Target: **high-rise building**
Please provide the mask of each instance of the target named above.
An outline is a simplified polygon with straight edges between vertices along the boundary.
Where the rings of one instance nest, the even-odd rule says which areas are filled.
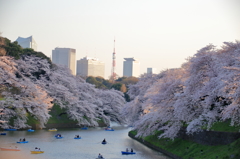
[[[140,63],[137,59],[133,58],[124,58],[125,61],[123,63],[123,76],[129,77],[133,76],[135,77],[139,77],[140,73]]]
[[[147,73],[156,74],[157,73],[157,69],[155,68],[147,68]]]
[[[55,48],[55,50],[52,50],[52,61],[53,63],[62,65],[66,66],[71,70],[73,75],[76,75],[76,50],[71,48],[57,48],[59,47]]]
[[[32,36],[26,38],[20,37],[18,37],[16,41],[17,41],[19,45],[23,48],[31,48],[36,51],[37,51],[37,44],[33,38]]]
[[[105,70],[105,63],[100,61],[97,58],[85,57],[79,60],[77,60],[77,75],[84,76],[82,77],[92,76],[96,77],[99,76],[104,78]]]

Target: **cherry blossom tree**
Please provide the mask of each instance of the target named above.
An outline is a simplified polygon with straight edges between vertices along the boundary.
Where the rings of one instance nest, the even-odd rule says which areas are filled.
[[[222,48],[218,49],[213,45],[211,44],[197,51],[195,55],[187,60],[180,69],[172,69],[161,72],[160,74],[154,77],[141,77],[138,83],[129,87],[129,94],[132,100],[131,102],[127,103],[124,108],[125,117],[128,117],[129,123],[134,125],[135,128],[138,132],[137,136],[148,136],[156,131],[163,130],[163,132],[159,137],[175,138],[182,127],[187,125],[187,132],[190,133],[201,131],[203,127],[207,127],[208,131],[215,122],[224,121],[230,118],[232,126],[240,125],[240,114],[239,78],[240,62],[239,58],[240,52],[240,46],[239,42],[233,43],[229,42],[225,42]]]
[[[0,126],[6,128],[12,125],[16,128],[22,128],[27,127],[26,122],[27,118],[26,113],[29,113],[42,123],[40,126],[44,127],[44,125],[47,121],[49,117],[48,111],[54,103],[59,105],[61,108],[65,110],[69,118],[77,121],[79,125],[98,126],[98,120],[102,119],[108,124],[110,120],[122,123],[124,120],[120,119],[118,113],[125,102],[123,96],[120,92],[113,90],[103,91],[95,88],[94,85],[89,84],[79,77],[73,76],[68,68],[64,67],[65,66],[52,65],[45,59],[39,57],[23,55],[18,61],[6,56],[1,57],[0,69],[2,75],[0,81],[5,87],[7,84],[11,85],[9,89],[15,88],[16,92],[6,90],[1,92],[4,99],[0,101],[1,105],[0,109],[3,109],[3,113],[0,120],[7,121],[14,119],[14,125],[10,122],[3,122]]]
[[[0,123],[0,127],[5,128],[13,127],[16,128],[29,127],[26,125],[27,117],[26,113],[31,115],[39,121],[41,126],[45,124],[49,118],[48,109],[51,105],[51,98],[47,96],[46,92],[42,89],[33,83],[20,72],[17,68],[17,64],[13,58],[5,56],[0,57],[0,72],[1,76],[0,79],[1,87],[4,89],[1,93],[4,98],[3,100],[0,100],[0,109],[2,109],[1,114],[1,120],[6,122]]]

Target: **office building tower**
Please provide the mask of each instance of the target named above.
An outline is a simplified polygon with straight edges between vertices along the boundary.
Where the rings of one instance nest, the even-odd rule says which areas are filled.
[[[123,76],[129,77],[133,76],[135,77],[139,77],[140,73],[140,63],[137,59],[133,58],[124,58],[125,61],[123,63]]]
[[[57,48],[59,47],[55,48],[55,50],[52,50],[52,62],[56,64],[67,66],[72,72],[73,75],[76,75],[76,50],[71,48]]]
[[[77,60],[77,75],[79,75],[83,77],[92,76],[96,77],[99,76],[104,78],[105,74],[105,63],[104,63],[100,61],[97,58],[85,57],[79,60]]]
[[[157,74],[157,69],[155,68],[147,68],[147,73],[156,74]]]
[[[31,48],[35,51],[37,51],[37,44],[33,38],[32,36],[26,38],[20,37],[18,37],[16,41],[17,41],[19,45],[23,48]]]

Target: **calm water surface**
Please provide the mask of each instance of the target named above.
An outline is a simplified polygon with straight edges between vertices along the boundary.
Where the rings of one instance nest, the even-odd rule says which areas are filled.
[[[82,130],[78,128],[72,129],[60,129],[56,132],[51,132],[47,130],[36,130],[35,132],[19,131],[4,131],[8,133],[6,136],[0,135],[0,147],[18,146],[21,151],[0,151],[0,159],[96,159],[98,154],[101,153],[105,159],[171,159],[161,153],[155,151],[128,137],[128,133],[131,129],[127,127],[119,126],[113,127],[116,131],[104,131],[103,128],[91,128],[87,130]],[[126,148],[132,148],[137,153],[134,155],[122,155],[121,152],[127,149]],[[29,152],[36,147],[40,147],[44,152],[43,154],[32,154]],[[19,144],[15,143],[20,139],[25,137],[29,143],[23,144]],[[64,138],[62,139],[55,139],[54,134],[60,133]],[[83,138],[78,140],[73,139],[75,135],[79,134]],[[108,144],[102,146],[101,141],[105,138]]]

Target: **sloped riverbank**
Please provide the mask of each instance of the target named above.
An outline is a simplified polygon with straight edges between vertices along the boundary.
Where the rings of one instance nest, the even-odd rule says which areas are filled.
[[[174,159],[240,159],[240,133],[232,132],[234,133],[228,132],[230,133],[222,132],[216,132],[212,131],[207,133],[206,131],[199,133],[193,134],[192,136],[188,136],[182,132],[179,135],[175,140],[165,139],[158,139],[157,136],[161,133],[159,132],[150,136],[143,138],[139,138],[135,137],[136,132],[130,131],[128,136],[153,149],[165,154],[170,157]],[[224,142],[224,138],[226,139]]]

